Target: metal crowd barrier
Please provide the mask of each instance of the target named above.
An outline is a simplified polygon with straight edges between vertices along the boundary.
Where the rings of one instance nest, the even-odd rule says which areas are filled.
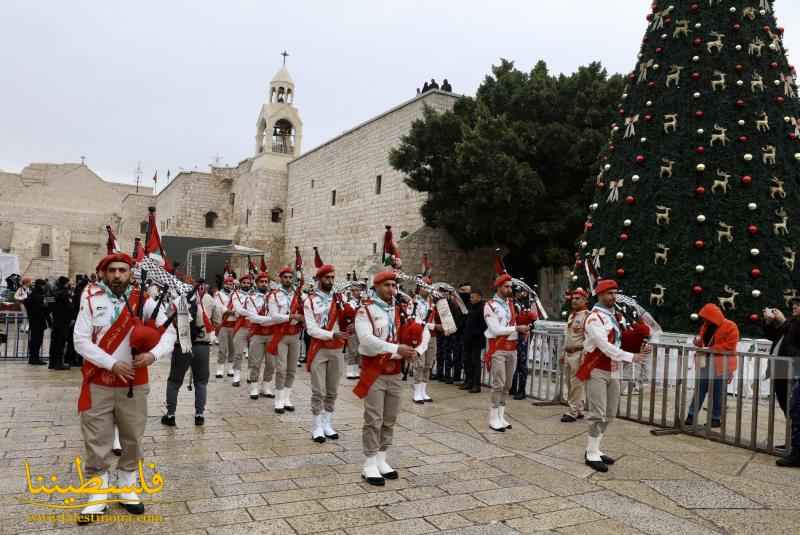
[[[792,358],[768,355],[753,341],[744,341],[739,345],[751,349],[730,354],[736,358],[735,370],[729,369],[728,357],[721,358],[722,370],[715,369],[716,359],[690,345],[675,342],[686,339],[686,335],[669,335],[662,337],[668,342],[651,342],[653,350],[645,364],[625,364],[622,369],[623,381],[618,417],[658,428],[651,431],[655,436],[682,433],[756,451],[775,454],[780,447],[791,448],[791,419],[777,406],[776,388],[787,388],[787,411],[791,390],[791,381],[776,383],[776,379],[786,379],[794,376],[795,365]],[[564,344],[563,323],[559,331],[557,325],[534,329],[530,335],[529,352],[529,378],[526,391],[535,404],[566,404],[565,382],[559,360]],[[721,396],[719,422],[713,422],[712,404],[719,381],[708,381],[708,391],[701,407],[695,394],[706,377],[715,377],[718,373],[727,379],[720,382],[725,393]],[[776,366],[782,362],[787,371],[776,378]],[[694,416],[693,422],[686,421],[690,407]],[[768,368],[772,372],[766,377]]]
[[[23,360],[28,358],[29,340],[30,334],[27,316],[24,312],[10,311],[2,311],[0,314],[0,361],[7,360]],[[46,359],[49,353],[49,345],[50,331],[46,329],[43,339],[43,343],[40,352],[40,357]]]

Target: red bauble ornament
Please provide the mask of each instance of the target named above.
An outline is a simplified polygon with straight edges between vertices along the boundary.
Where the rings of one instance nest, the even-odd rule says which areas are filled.
[[[592,229],[593,227],[593,223],[589,222],[586,222],[584,226],[587,231]]]
[[[699,295],[703,293],[703,289],[702,286],[698,285],[694,285],[692,288],[692,292],[696,295]]]
[[[768,33],[770,31],[770,27],[768,25],[764,25],[762,28],[765,33]]]
[[[656,88],[656,83],[655,81],[652,81],[648,82],[648,86],[651,90],[652,89]]]
[[[624,109],[622,108],[620,108],[619,111],[620,116],[624,117],[626,113]]]
[[[704,146],[698,146],[697,148],[696,146],[695,152],[698,154],[704,154],[705,150]]]
[[[741,108],[745,106],[745,101],[741,99],[738,99],[736,102],[736,106]]]
[[[581,267],[583,264],[582,260],[576,260],[575,265],[577,267]]]
[[[754,237],[758,232],[758,228],[756,225],[752,224],[750,224],[747,228],[749,234],[753,235]]]
[[[646,157],[645,156],[640,154],[636,156],[635,161],[640,164],[645,162],[646,161]]]
[[[661,47],[657,47],[655,51],[659,54],[663,52],[663,48]]]
[[[622,276],[623,278],[625,274],[625,270],[622,268],[618,268],[616,271],[616,275],[621,278]]]
[[[771,61],[770,66],[773,69],[777,69],[779,68],[779,64],[776,62],[772,62]]]
[[[620,233],[619,239],[623,241],[627,241],[629,239],[629,235],[626,233],[622,233],[621,235]]]
[[[705,193],[705,189],[703,186],[699,186],[695,188],[695,194],[698,196],[703,196]]]
[[[741,178],[741,183],[744,185],[749,186],[752,182],[753,178],[749,175],[746,175]]]
[[[790,132],[788,136],[790,140],[795,140],[797,139],[797,135],[793,132],[791,134]]]
[[[701,74],[698,72],[694,72],[691,74],[691,78],[696,81],[701,79]]]
[[[739,72],[743,71],[744,67],[742,64],[738,64],[735,66],[735,70],[738,72]]]
[[[645,121],[647,122],[651,122],[653,118],[654,117],[650,114],[648,114],[644,116]]]
[[[615,145],[609,145],[609,150],[610,152],[614,152],[616,148]]]
[[[631,196],[627,196],[625,199],[625,202],[629,205],[633,205],[635,202],[635,197]]]
[[[758,322],[760,318],[758,314],[754,313],[749,316],[751,322]]]
[[[741,28],[741,24],[737,23],[733,25],[734,32],[735,31],[739,31]]]
[[[634,81],[636,80],[636,75],[633,73],[632,72],[629,76],[629,80]]]
[[[779,96],[774,100],[780,105],[784,104],[785,100],[783,96]]]
[[[705,244],[703,240],[696,240],[694,243],[694,247],[699,250],[705,249],[704,248]]]
[[[786,29],[782,27],[778,27],[777,30],[780,35],[784,34],[785,30]]]
[[[700,37],[698,37],[693,40],[693,42],[694,46],[698,47],[702,45],[703,43],[703,39]]]
[[[749,141],[749,137],[745,135],[741,135],[743,136],[739,136],[738,141],[740,141],[742,143]]]
[[[761,270],[758,268],[753,268],[750,273],[752,278],[759,278],[761,275]]]
[[[605,183],[601,181],[597,183],[596,182],[596,187],[601,190],[604,189],[605,185]]]
[[[698,118],[703,118],[704,116],[704,112],[701,110],[697,110],[695,113],[695,117]]]
[[[690,8],[691,12],[696,13],[700,10],[700,5],[696,3],[693,3]]]

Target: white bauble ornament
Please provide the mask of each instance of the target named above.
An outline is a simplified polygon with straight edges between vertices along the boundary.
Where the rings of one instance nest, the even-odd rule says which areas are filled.
[[[627,99],[628,98],[628,94],[627,93],[623,93],[622,96],[623,99]]]
[[[792,120],[791,119],[789,116],[785,116],[784,119],[785,122],[788,123]]]
[[[737,10],[736,7],[733,6],[729,8],[730,13],[736,13]]]
[[[762,9],[759,12],[759,13],[761,16],[765,16],[766,14],[766,10]]]
[[[620,251],[616,253],[616,259],[618,260],[622,260],[624,257],[624,253]]]
[[[701,172],[705,171],[706,167],[705,164],[701,163],[696,166],[696,170],[700,172]]]
[[[742,45],[738,44],[735,47],[735,48],[737,51],[741,51],[743,49]]]
[[[743,157],[745,161],[752,161],[753,157],[753,155],[749,153],[745,153]]]
[[[578,276],[573,276],[572,279],[573,281],[577,281],[578,280]]]
[[[738,125],[741,126],[745,126],[746,122],[745,120],[741,119],[738,121]]]
[[[777,46],[773,43],[772,42],[769,46],[770,49],[774,51],[778,50],[777,49]]]
[[[705,269],[703,265],[697,265],[695,268],[695,269],[697,273],[701,273],[704,272],[704,268]]]
[[[619,131],[620,127],[619,126],[615,126],[611,129],[615,132]]]
[[[695,24],[695,28],[698,29],[700,29],[702,26],[703,25],[699,22]]]
[[[653,104],[654,103],[650,100],[649,99],[646,103],[647,108],[648,107],[651,107]]]
[[[690,315],[690,319],[695,322],[699,320],[699,315],[696,313],[694,313]]]
[[[700,135],[704,135],[705,132],[704,129],[701,128],[697,130],[697,134]]]
[[[741,86],[740,87],[744,85],[744,81],[743,80],[739,80],[736,82],[737,86]]]
[[[640,176],[638,175],[633,175],[631,178],[632,182],[638,182],[640,180]]]
[[[658,70],[660,67],[660,65],[658,64],[654,64],[652,67],[653,70]]]
[[[666,39],[668,38],[668,34],[665,33],[661,35],[661,39]]]
[[[696,221],[699,223],[704,223],[706,220],[706,216],[702,215],[704,214],[700,214],[696,217]]]
[[[751,256],[758,256],[760,253],[759,249],[755,248],[752,248],[750,251]]]
[[[609,170],[611,169],[611,165],[609,164],[605,164],[604,167],[605,170]]]
[[[794,157],[795,159],[800,161],[800,153],[795,153]]]
[[[623,225],[626,227],[630,227],[632,223],[630,219],[626,219],[623,221]]]
[[[749,204],[748,202],[747,208],[751,211],[755,211],[758,207],[756,203],[752,202],[750,202]]]
[[[588,242],[584,241],[583,240],[580,244],[581,248],[586,248],[588,246]]]
[[[639,53],[637,57],[640,59],[642,59],[643,58],[643,54],[641,53]]]
[[[598,207],[598,203],[592,203],[589,207],[591,211],[595,211]]]
[[[566,311],[562,311],[561,313],[561,317],[564,318],[568,317],[567,316],[567,312]]]
[[[756,298],[760,297],[761,293],[760,290],[756,289],[753,289],[751,293],[752,297]]]
[[[698,62],[700,59],[700,57],[698,56],[693,56],[692,59],[693,62]]]
[[[695,99],[699,99],[701,97],[701,93],[699,92],[696,92],[692,94]]]
[[[782,80],[777,79],[775,80],[773,81],[775,82],[773,82],[775,86],[780,86],[782,82],[780,81]]]
[[[640,140],[641,143],[645,143],[647,142],[647,138],[646,137],[642,137]]]

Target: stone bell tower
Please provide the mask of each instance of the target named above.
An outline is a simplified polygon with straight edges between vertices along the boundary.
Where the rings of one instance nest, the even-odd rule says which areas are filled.
[[[286,67],[284,55],[284,64],[271,80],[266,101],[263,103],[257,120],[255,142],[255,156],[258,160],[263,155],[271,155],[278,156],[289,161],[300,154],[302,134],[302,124],[295,103],[295,85]]]

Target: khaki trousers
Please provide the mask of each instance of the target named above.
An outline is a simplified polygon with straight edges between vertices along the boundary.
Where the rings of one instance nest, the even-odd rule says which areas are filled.
[[[583,413],[584,409],[586,393],[585,385],[583,382],[576,379],[575,375],[581,364],[583,355],[582,350],[574,353],[566,353],[564,360],[564,370],[563,374],[566,390],[567,388],[567,401],[569,408],[567,414],[576,417]]]
[[[275,361],[275,389],[280,390],[292,387],[295,377],[301,342],[300,334],[294,335],[284,335],[278,345],[277,354]]]
[[[268,382],[272,381],[275,371],[275,356],[266,354],[266,346],[271,341],[271,336],[263,335],[254,335],[250,338],[248,354],[248,359],[249,379],[251,383],[261,381]],[[259,379],[259,374],[262,362],[264,366],[263,375],[263,379]]]
[[[596,438],[605,433],[608,426],[616,417],[619,408],[620,390],[620,381],[612,376],[611,372],[603,370],[593,369],[587,382],[588,408],[590,412],[588,417],[589,427],[589,436]]]
[[[90,477],[108,471],[112,455],[115,422],[118,427],[122,453],[116,466],[119,470],[131,472],[138,470],[138,461],[143,458],[142,440],[147,418],[147,399],[150,389],[149,385],[134,386],[132,399],[127,397],[128,387],[110,387],[90,384],[92,408],[80,413],[81,429],[86,447],[85,474]]]
[[[233,342],[234,347],[233,366],[233,370],[240,370],[244,352],[248,345],[249,330],[243,327],[234,335]]]
[[[505,402],[509,389],[509,383],[512,379],[517,359],[516,351],[496,351],[492,356],[490,376],[490,381],[492,390],[491,399],[491,405],[493,409],[501,406],[505,406]]]
[[[341,374],[341,360],[342,356],[341,349],[320,349],[315,356],[310,368],[311,376],[311,410],[313,415],[319,415],[324,407],[325,412],[334,412]]]
[[[414,363],[414,370],[413,372],[415,384],[423,383],[427,383],[430,378],[431,371],[435,364],[437,352],[437,337],[432,335],[427,349],[423,354],[416,357]]]
[[[221,327],[217,336],[218,340],[218,364],[224,364],[227,362],[233,362],[235,352],[234,347],[234,343],[233,328],[229,327]]]
[[[362,430],[362,445],[365,456],[370,457],[375,455],[380,451],[386,451],[392,444],[394,426],[400,411],[402,386],[401,373],[391,375],[380,375],[372,386],[364,400],[364,424]]]
[[[359,343],[357,337],[354,332],[348,340],[345,351],[345,357],[347,365],[359,365],[360,363],[358,348]]]

